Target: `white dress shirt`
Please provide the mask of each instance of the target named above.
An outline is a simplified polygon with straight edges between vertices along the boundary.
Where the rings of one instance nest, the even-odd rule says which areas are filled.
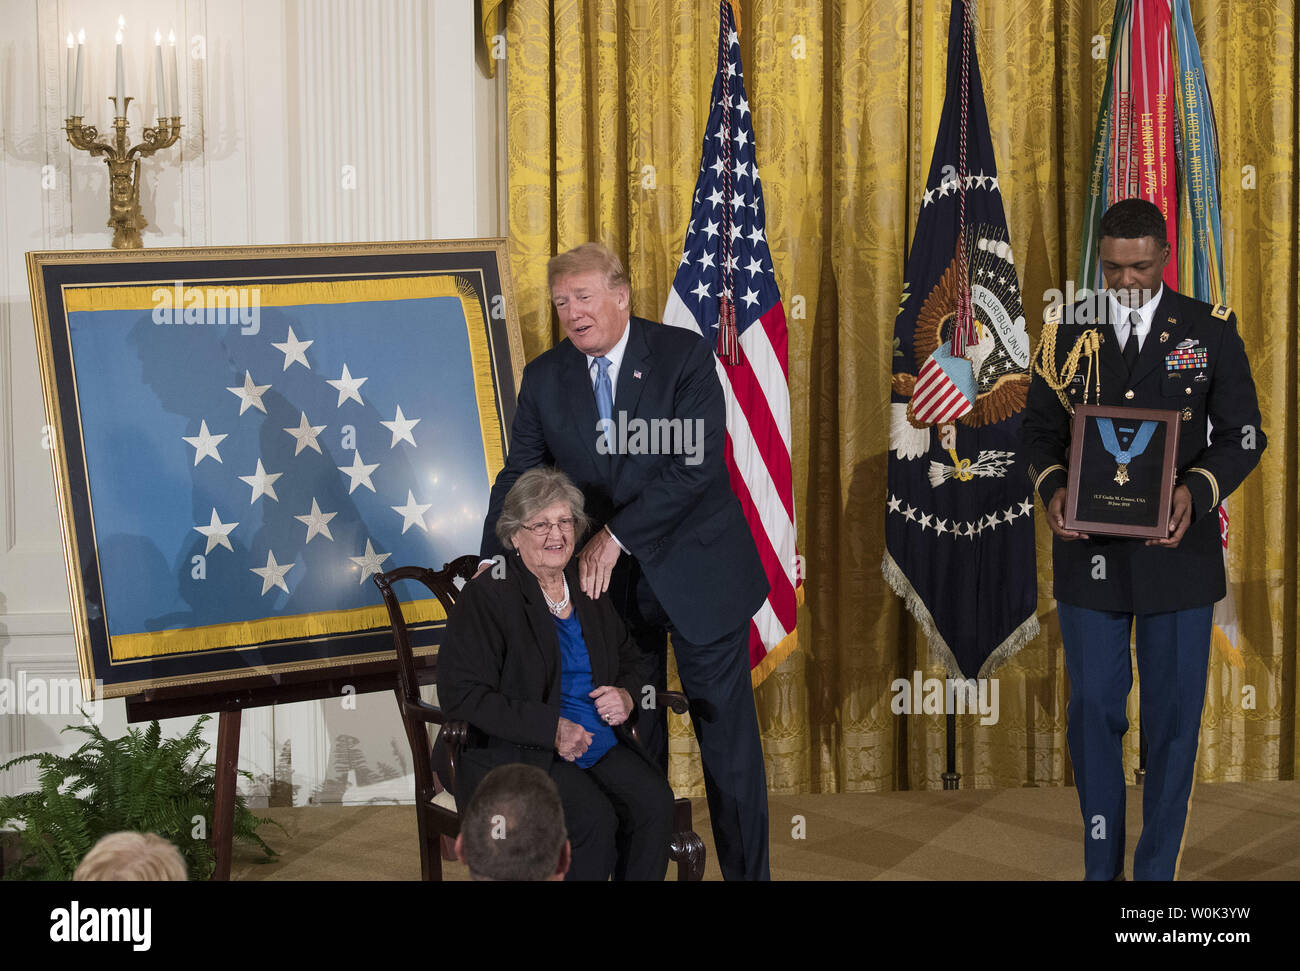
[[[1150,330],[1157,307],[1163,294],[1163,282],[1151,299],[1140,308],[1128,308],[1121,306],[1112,292],[1108,297],[1112,323],[1120,351],[1124,349],[1131,329],[1130,316],[1135,309],[1141,319],[1137,327],[1138,347],[1140,351],[1147,334]]]
[[[608,372],[611,383],[611,401],[616,401],[617,386],[621,362],[624,355],[630,332],[630,326],[625,322],[622,336],[616,345],[605,355],[611,361]],[[594,393],[596,383],[599,373],[599,369],[596,363],[597,358],[586,354],[588,367]]]

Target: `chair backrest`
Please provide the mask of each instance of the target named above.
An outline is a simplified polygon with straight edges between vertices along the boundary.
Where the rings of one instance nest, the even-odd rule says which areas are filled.
[[[439,572],[426,567],[407,566],[374,575],[372,579],[382,596],[389,615],[397,658],[400,687],[404,704],[417,704],[421,702],[412,651],[403,612],[393,585],[404,580],[414,580],[420,582],[432,592],[449,616],[462,586],[472,578],[479,562],[478,556],[465,555],[447,564]]]
[[[393,585],[403,580],[419,581],[433,593],[449,616],[460,589],[473,576],[479,561],[477,556],[467,555],[458,558],[437,571],[424,567],[403,567],[374,575],[373,581],[380,591],[390,618],[397,660],[399,685],[397,692],[400,712],[413,758],[417,799],[423,803],[432,801],[437,791],[433,763],[434,749],[426,726],[428,722],[442,723],[441,713],[425,703],[419,694],[419,686],[405,618]],[[453,773],[449,770],[446,779],[450,785]]]

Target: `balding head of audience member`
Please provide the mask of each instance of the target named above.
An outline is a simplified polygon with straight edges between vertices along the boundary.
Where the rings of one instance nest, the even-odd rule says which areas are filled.
[[[187,881],[188,869],[183,857],[172,843],[155,834],[123,831],[110,834],[99,840],[81,862],[74,874],[74,881]]]
[[[457,856],[469,869],[474,880],[525,881],[563,880],[570,863],[570,848],[564,823],[563,807],[556,786],[546,773],[533,766],[518,763],[499,766],[491,771],[478,786],[469,805],[462,814],[460,830],[455,846]]]

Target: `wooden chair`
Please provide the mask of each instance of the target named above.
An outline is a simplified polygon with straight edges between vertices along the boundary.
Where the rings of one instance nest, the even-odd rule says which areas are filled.
[[[442,859],[453,860],[452,844],[459,831],[459,816],[454,797],[457,759],[468,734],[468,722],[445,719],[441,708],[421,699],[406,622],[393,584],[406,579],[421,582],[435,595],[449,616],[460,589],[476,572],[480,558],[468,554],[453,561],[440,570],[407,566],[374,575],[373,580],[382,595],[391,622],[398,665],[398,683],[395,693],[414,762],[417,815],[423,881],[442,881]],[[686,798],[676,798],[669,856],[678,866],[678,881],[700,881],[703,876],[706,848],[693,829],[691,802]],[[688,713],[688,699],[679,692],[659,692],[658,700],[679,715]],[[441,726],[431,746],[427,726],[431,724]],[[637,738],[636,725],[630,727],[631,734]]]

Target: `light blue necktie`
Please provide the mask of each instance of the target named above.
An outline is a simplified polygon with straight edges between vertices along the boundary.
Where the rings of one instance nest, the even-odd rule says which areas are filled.
[[[595,359],[598,370],[595,386],[595,390],[598,412],[601,420],[610,423],[604,425],[606,438],[609,448],[609,453],[613,454],[615,444],[612,423],[612,384],[608,373],[608,369],[612,362],[606,357],[602,356]]]

